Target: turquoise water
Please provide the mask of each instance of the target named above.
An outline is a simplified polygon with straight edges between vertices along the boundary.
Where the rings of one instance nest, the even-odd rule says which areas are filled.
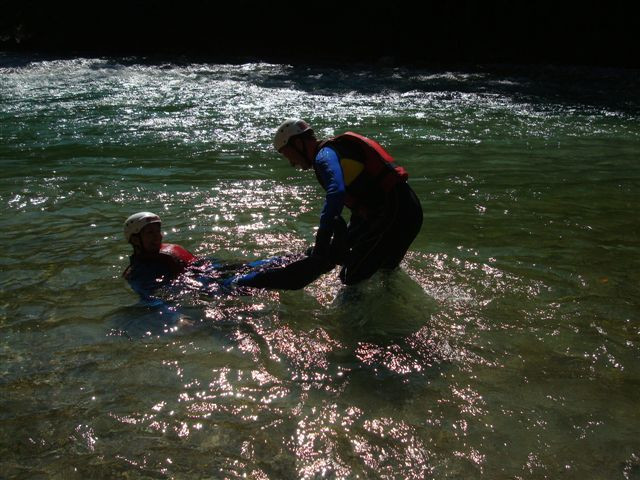
[[[640,204],[640,81],[637,71],[536,68],[444,70],[302,67],[255,63],[236,65],[149,62],[142,59],[44,59],[0,56],[0,230],[0,379],[0,476],[4,478],[474,478],[640,478],[640,251],[638,211]],[[290,169],[271,149],[272,129],[289,115],[307,118],[322,137],[352,129],[378,139],[408,170],[425,212],[425,224],[398,273],[377,276],[355,288],[342,288],[334,271],[302,291],[210,298],[189,285],[172,297],[175,313],[143,307],[120,277],[130,253],[120,231],[128,214],[147,209],[161,214],[167,242],[179,243],[199,255],[234,261],[301,251],[312,242],[323,196],[312,175]]]

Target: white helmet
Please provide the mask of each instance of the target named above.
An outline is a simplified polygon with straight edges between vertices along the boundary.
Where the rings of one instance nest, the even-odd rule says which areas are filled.
[[[124,224],[124,234],[126,239],[130,244],[130,239],[132,235],[137,234],[147,225],[153,223],[161,223],[161,220],[159,216],[153,213],[149,212],[139,212],[128,217]]]
[[[287,144],[291,137],[301,134],[307,131],[313,131],[306,121],[299,119],[288,119],[279,126],[275,135],[273,144],[276,150],[279,151]]]

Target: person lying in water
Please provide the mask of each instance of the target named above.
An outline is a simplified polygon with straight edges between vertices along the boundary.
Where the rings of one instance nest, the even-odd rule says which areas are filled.
[[[126,241],[134,247],[129,265],[122,274],[134,291],[144,299],[150,299],[159,288],[169,285],[180,277],[186,274],[206,292],[230,291],[236,287],[294,290],[303,288],[321,275],[333,269],[340,260],[343,254],[347,226],[341,218],[336,219],[335,232],[328,251],[326,255],[317,255],[311,250],[304,254],[282,256],[240,264],[225,264],[215,260],[197,257],[180,245],[162,242],[161,221],[159,216],[151,212],[138,212],[127,218],[124,224],[124,233]]]

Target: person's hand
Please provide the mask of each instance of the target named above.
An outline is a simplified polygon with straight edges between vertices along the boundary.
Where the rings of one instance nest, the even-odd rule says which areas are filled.
[[[314,246],[311,254],[312,256],[327,257],[329,254],[329,248],[332,232],[327,229],[320,228],[317,233]]]

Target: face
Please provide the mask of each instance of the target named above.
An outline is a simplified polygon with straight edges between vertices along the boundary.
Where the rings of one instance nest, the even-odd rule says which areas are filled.
[[[142,248],[145,253],[158,253],[161,247],[163,237],[161,231],[161,223],[152,223],[145,226],[138,235],[139,240],[138,245]]]
[[[311,158],[309,147],[303,138],[292,138],[290,142],[281,149],[280,148],[280,153],[287,158],[292,167],[298,167],[303,170],[307,170],[312,167],[313,161]]]

